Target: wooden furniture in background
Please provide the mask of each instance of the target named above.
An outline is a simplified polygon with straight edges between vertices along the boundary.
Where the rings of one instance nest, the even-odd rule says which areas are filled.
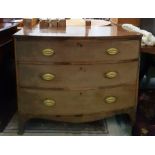
[[[121,24],[127,23],[132,24],[136,26],[140,26],[140,18],[111,18],[110,20],[112,23],[120,25]]]
[[[16,110],[16,84],[15,73],[14,48],[14,44],[12,35],[16,32],[17,32],[17,24],[7,23],[0,23],[0,69],[1,73],[0,80],[0,120],[0,132],[3,131],[3,130],[12,116]]]
[[[155,56],[155,46],[144,46],[142,47],[141,48],[141,52],[145,53],[154,54]]]
[[[23,134],[26,121],[32,118],[43,118],[60,121],[75,122],[86,122],[93,121],[117,114],[124,113],[129,114],[134,123],[137,102],[139,54],[141,36],[134,33],[128,32],[122,29],[113,33],[116,29],[115,26],[98,27],[72,26],[67,26],[65,32],[58,29],[45,29],[41,30],[38,26],[25,32],[24,29],[16,33],[15,36],[17,80],[18,98],[19,130],[19,134]]]
[[[155,19],[153,18],[142,18],[141,21],[140,25],[141,29],[142,29],[146,30],[150,32],[154,35],[155,35]],[[146,79],[145,88],[148,88],[149,84],[151,80],[151,78],[154,78],[155,76],[155,67],[153,62],[149,67],[148,71],[146,73]],[[147,54],[151,54],[150,57],[154,57],[155,60],[155,46],[145,46],[141,47],[141,49],[142,55],[143,53]],[[147,58],[147,61],[149,62],[153,61],[149,59],[151,58]],[[146,64],[145,64],[146,66],[148,65]],[[147,57],[146,54],[145,56]],[[147,62],[142,62],[145,63]],[[144,67],[144,64],[143,65]]]

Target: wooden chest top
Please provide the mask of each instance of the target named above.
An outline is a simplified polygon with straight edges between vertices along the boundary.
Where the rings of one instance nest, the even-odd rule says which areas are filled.
[[[20,31],[15,34],[16,39],[17,38],[24,37],[55,37],[53,38],[57,37],[58,38],[63,37],[82,38],[96,38],[117,39],[119,38],[126,39],[124,38],[131,39],[141,38],[141,35],[137,33],[130,32],[126,32],[128,31],[122,29],[121,27],[113,25],[114,26],[66,26],[66,28],[61,28],[57,29],[51,28],[47,28],[43,29],[39,28],[39,25],[36,26],[32,28],[24,28]]]

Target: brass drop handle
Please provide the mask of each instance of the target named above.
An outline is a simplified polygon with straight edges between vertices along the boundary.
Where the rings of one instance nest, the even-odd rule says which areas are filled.
[[[52,56],[54,54],[54,50],[49,48],[42,50],[42,54],[45,56]]]
[[[50,99],[45,99],[43,102],[44,105],[48,107],[51,107],[55,105],[56,103],[54,100]]]
[[[54,79],[55,77],[56,76],[50,73],[47,73],[42,75],[42,79],[46,81],[50,81]]]
[[[110,71],[110,72],[105,73],[105,77],[111,79],[117,77],[118,73],[114,71]]]
[[[115,55],[119,53],[118,49],[116,48],[110,48],[106,50],[106,53],[110,55]]]
[[[105,97],[105,103],[109,104],[114,103],[118,100],[117,99],[115,96],[107,96],[109,97]]]

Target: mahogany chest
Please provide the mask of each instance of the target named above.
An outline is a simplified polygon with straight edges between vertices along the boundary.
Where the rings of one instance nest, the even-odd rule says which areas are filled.
[[[139,53],[141,36],[135,33],[127,32],[116,26],[95,27],[75,26],[67,26],[65,30],[59,29],[41,29],[37,26],[32,29],[23,29],[14,35],[15,41],[16,68],[17,76],[18,103],[19,123],[19,134],[23,133],[25,122],[32,118],[39,118],[71,122],[84,122],[93,121],[117,114],[126,113],[130,115],[132,120],[134,121],[137,102],[137,97],[139,66]]]

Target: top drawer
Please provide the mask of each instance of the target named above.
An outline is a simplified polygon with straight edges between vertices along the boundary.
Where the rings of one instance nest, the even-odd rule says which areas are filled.
[[[52,63],[55,62],[87,62],[91,61],[96,62],[104,62],[113,61],[128,60],[138,58],[139,46],[139,40],[99,40],[91,39],[93,40],[81,39],[62,39],[64,38],[58,39],[44,39],[38,38],[37,40],[32,38],[28,38],[30,39],[22,40],[16,40],[16,56],[18,61],[35,61]]]

